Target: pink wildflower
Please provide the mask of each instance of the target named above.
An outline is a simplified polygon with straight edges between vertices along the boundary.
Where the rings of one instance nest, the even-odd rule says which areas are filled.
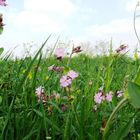
[[[35,91],[37,98],[39,104],[41,101],[45,104],[46,104],[47,100],[48,102],[49,97],[45,95],[44,91],[44,87],[40,86],[37,88],[36,89],[36,93]]]
[[[117,97],[119,98],[123,96],[123,92],[121,91],[117,91]]]
[[[49,72],[50,71],[52,71],[54,67],[54,64],[48,67]]]
[[[74,72],[76,71],[70,70],[67,75],[68,76],[73,80],[77,77],[78,77],[78,73]]]
[[[56,55],[57,59],[61,59],[64,58],[65,54],[65,49],[63,48],[57,48],[55,51],[55,57]]]
[[[60,86],[62,87],[66,87],[70,85],[71,85],[72,81],[72,79],[66,75],[65,75],[61,77],[60,82]]]
[[[43,94],[41,93],[44,93],[44,87],[40,86],[37,88],[36,87],[36,92],[34,92],[38,95],[36,96],[39,97]]]
[[[105,98],[102,93],[103,92],[97,92],[99,93],[95,94],[94,99],[95,103],[100,104],[101,104],[101,103]]]
[[[5,6],[8,5],[4,2],[7,0],[0,0],[0,6]]]
[[[109,91],[111,92],[107,93],[105,97],[106,101],[111,102],[113,97],[112,91]]]

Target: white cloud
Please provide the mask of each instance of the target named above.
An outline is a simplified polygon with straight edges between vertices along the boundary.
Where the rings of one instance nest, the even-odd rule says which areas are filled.
[[[125,6],[125,10],[128,12],[134,12],[135,7],[138,1],[139,0],[127,0]]]
[[[96,40],[107,40],[107,41],[111,39],[112,37],[113,39],[113,43],[118,44],[120,44],[122,42],[128,44],[133,51],[134,47],[134,44],[137,44],[138,42],[137,38],[136,37],[134,32],[132,19],[115,19],[117,20],[112,20],[112,21],[106,24],[98,25],[93,25],[87,28],[86,31],[86,35],[89,36],[90,40],[93,40],[94,38],[94,42]],[[137,25],[137,31],[140,31],[140,25],[138,22]]]
[[[115,19],[117,20],[112,20],[112,21],[106,24],[98,25],[93,25],[87,28],[87,32],[88,32],[92,34],[98,35],[103,34],[111,34],[116,33],[114,34],[119,33],[125,33],[132,32],[133,30],[133,25],[131,20],[127,19]]]
[[[40,13],[28,11],[22,11],[22,12],[15,14],[10,18],[12,19],[14,26],[15,24],[18,28],[19,27],[27,28],[33,31],[44,32],[58,32],[62,30],[64,26],[60,26],[60,23],[59,22],[54,20],[46,14],[44,13]]]
[[[76,11],[76,6],[69,0],[39,0],[41,1],[35,0],[24,0],[24,7],[22,11],[13,13],[9,13],[10,16],[9,16],[13,25],[20,28],[32,30],[34,32],[42,32],[55,33],[59,32],[64,31],[66,27],[66,23],[67,17],[68,17]]]
[[[71,14],[76,10],[76,6],[69,0],[38,0],[40,1],[36,0],[25,0],[24,5],[25,10],[33,11],[50,12],[48,13],[52,12],[50,13],[61,14],[67,16]]]

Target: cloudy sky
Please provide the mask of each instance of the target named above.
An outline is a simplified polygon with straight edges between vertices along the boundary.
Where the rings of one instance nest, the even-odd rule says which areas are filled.
[[[134,8],[137,2],[137,0],[93,0],[19,0],[7,0],[8,7],[0,7],[0,11],[3,15],[5,25],[3,34],[0,37],[0,43],[1,47],[8,49],[17,45],[28,42],[42,43],[46,39],[48,35],[52,34],[51,40],[55,40],[60,34],[60,38],[64,38],[67,40],[72,40],[76,42],[87,42],[85,41],[95,42],[99,40],[109,41],[112,37],[115,45],[117,45],[122,42],[134,47],[137,43],[137,41],[133,29],[133,16]]]

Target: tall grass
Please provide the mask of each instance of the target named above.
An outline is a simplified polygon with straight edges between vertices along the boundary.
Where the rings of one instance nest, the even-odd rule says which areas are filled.
[[[116,97],[116,91],[124,89],[125,81],[133,79],[137,71],[140,61],[136,61],[124,55],[117,55],[111,52],[109,56],[101,56],[91,57],[84,54],[79,55],[72,58],[68,68],[67,67],[68,58],[66,58],[62,61],[58,61],[53,57],[43,58],[41,51],[47,42],[47,39],[36,54],[34,58],[17,59],[15,60],[6,59],[5,61],[1,59],[0,78],[0,129],[1,139],[6,140],[31,140],[35,139],[39,140],[52,139],[77,139],[81,140],[90,139],[100,140],[102,137],[103,130],[108,118],[120,99]],[[59,78],[60,80],[61,73],[52,72],[48,71],[48,67],[54,64],[61,66],[66,66],[65,72],[68,69],[72,69],[79,73],[79,77],[73,83],[70,88],[64,88],[60,87]],[[111,135],[123,123],[127,122],[131,117],[135,110],[131,105],[127,104],[120,113],[120,114],[115,121],[110,132]],[[113,91],[113,101],[100,104],[102,105],[97,105],[97,111],[95,108],[94,96],[98,91],[101,86],[105,92]],[[60,93],[60,99],[53,98],[48,100],[46,104],[37,102],[37,98],[35,92],[36,87],[43,86],[45,91],[45,96],[51,97],[55,93]],[[137,114],[137,118],[129,133],[133,137],[138,137],[140,129],[137,125],[140,121],[138,118],[139,114]],[[66,108],[63,111],[62,107]],[[124,112],[130,112],[127,114]]]

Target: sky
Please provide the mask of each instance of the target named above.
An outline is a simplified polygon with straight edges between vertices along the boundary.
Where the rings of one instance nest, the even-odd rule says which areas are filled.
[[[137,3],[137,0],[105,0],[107,1],[101,0],[19,0],[7,0],[6,3],[8,4],[7,7],[0,7],[0,11],[3,15],[3,21],[5,25],[3,33],[0,37],[0,47],[4,47],[6,51],[7,50],[13,48],[17,45],[17,51],[22,50],[23,44],[33,42],[36,44],[42,44],[45,39],[51,34],[50,42],[55,42],[59,35],[61,40],[66,41],[72,40],[74,43],[79,44],[82,42],[89,42],[94,45],[98,41],[109,41],[112,37],[114,46],[118,46],[122,43],[127,44],[132,50],[136,47],[138,42],[135,36],[133,28],[133,20],[134,8]],[[138,26],[139,22],[137,22],[137,28],[140,28],[140,26]]]

